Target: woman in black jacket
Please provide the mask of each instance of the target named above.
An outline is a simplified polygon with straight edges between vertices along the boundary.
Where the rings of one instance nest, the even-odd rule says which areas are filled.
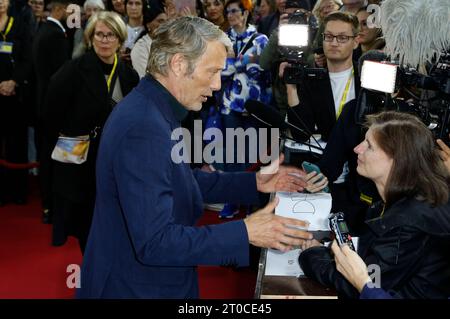
[[[101,130],[108,116],[117,103],[137,85],[139,79],[137,73],[120,61],[117,55],[119,49],[127,37],[126,26],[118,14],[111,12],[101,12],[91,18],[85,30],[85,38],[89,40],[87,44],[91,49],[81,57],[67,63],[52,77],[47,96],[46,108],[44,114],[45,125],[49,142],[55,145],[59,136],[75,137],[89,135],[90,143],[87,155],[87,160],[81,164],[65,163],[53,160],[52,185],[54,196],[53,245],[64,245],[68,235],[72,235],[78,238],[81,250],[84,251],[91,221],[95,199],[95,164]]]
[[[382,200],[369,208],[365,223],[366,227],[359,241],[358,253],[367,265],[372,265],[378,284],[394,298],[448,298],[450,294],[450,231],[449,174],[440,158],[431,133],[419,119],[409,114],[397,112],[383,112],[376,115],[368,115],[368,129],[364,141],[354,149],[358,155],[357,170],[359,174],[372,180],[375,184]],[[329,248],[319,246],[305,249],[299,257],[300,264],[306,275],[315,279],[325,285],[334,286],[341,297],[357,298],[361,292],[371,288],[368,275],[365,285],[356,285],[357,289],[340,274]]]

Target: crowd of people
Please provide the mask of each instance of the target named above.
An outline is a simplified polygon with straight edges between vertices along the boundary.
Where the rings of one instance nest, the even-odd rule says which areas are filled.
[[[13,167],[32,161],[28,149],[31,140],[37,152],[43,223],[53,223],[52,245],[63,246],[69,236],[76,236],[83,254],[82,286],[77,295],[83,298],[115,298],[122,297],[175,298],[198,297],[197,264],[247,266],[250,245],[287,251],[295,246],[303,246],[299,261],[305,274],[325,285],[334,287],[342,298],[448,298],[450,294],[450,150],[441,139],[436,142],[427,127],[414,115],[379,108],[381,113],[358,117],[358,102],[369,93],[361,87],[361,70],[364,60],[383,60],[383,29],[369,23],[371,12],[367,6],[382,1],[344,0],[197,0],[192,8],[178,8],[176,0],[36,0],[22,1],[0,0],[0,159],[9,165],[0,165],[0,205],[27,202],[27,170]],[[171,132],[180,127],[192,128],[193,119],[217,118],[219,130],[257,128],[261,126],[244,107],[248,101],[257,101],[278,112],[280,117],[303,129],[288,132],[297,142],[304,142],[317,133],[327,145],[318,164],[323,174],[306,174],[296,161],[282,166],[282,155],[270,174],[264,174],[248,161],[237,163],[238,149],[224,150],[234,154],[232,161],[196,166],[173,161]],[[319,242],[305,229],[307,222],[275,216],[272,212],[278,201],[268,202],[264,194],[280,191],[321,191],[330,186],[333,211],[343,211],[352,234],[361,236],[357,253],[335,243],[328,247]],[[295,64],[279,48],[280,26],[289,23],[293,13],[301,14],[314,31],[300,59],[302,66],[327,70],[323,77],[286,85],[283,73]],[[248,217],[219,225],[199,227],[195,224],[207,203],[222,203],[218,217],[232,219],[244,204]],[[373,289],[366,267],[371,264],[380,265],[381,287]],[[401,90],[392,96],[406,100],[410,97]],[[76,28],[67,22],[81,12]]]

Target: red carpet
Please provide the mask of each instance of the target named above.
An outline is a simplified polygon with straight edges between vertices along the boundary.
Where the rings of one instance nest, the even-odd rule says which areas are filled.
[[[40,208],[37,192],[33,191],[26,206],[8,205],[0,208],[0,298],[73,298],[74,290],[66,287],[66,280],[69,275],[66,271],[69,264],[81,264],[82,257],[76,240],[72,237],[64,246],[58,247],[51,246],[51,225],[43,225],[40,220]],[[223,267],[199,267],[200,294],[202,298],[252,298],[256,281],[256,270],[245,268],[237,270]],[[201,224],[219,223],[216,212],[206,212]]]

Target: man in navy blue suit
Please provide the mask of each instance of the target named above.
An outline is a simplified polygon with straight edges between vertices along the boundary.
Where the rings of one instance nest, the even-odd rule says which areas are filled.
[[[161,25],[153,42],[147,75],[134,90],[115,107],[103,130],[97,162],[97,194],[95,210],[81,273],[81,287],[78,291],[79,298],[195,298],[199,296],[196,265],[229,265],[244,266],[249,264],[249,244],[286,251],[312,237],[310,233],[289,226],[307,227],[305,222],[273,215],[276,200],[247,218],[218,225],[195,227],[196,223],[203,212],[203,202],[233,202],[247,204],[258,202],[258,191],[269,193],[279,190],[300,191],[307,186],[299,169],[280,166],[276,174],[249,173],[210,173],[191,169],[188,163],[176,163],[171,156],[171,150],[177,142],[171,139],[171,135],[189,110],[200,110],[202,104],[213,91],[220,89],[220,76],[230,43],[226,35],[210,22],[199,18],[183,17]]]

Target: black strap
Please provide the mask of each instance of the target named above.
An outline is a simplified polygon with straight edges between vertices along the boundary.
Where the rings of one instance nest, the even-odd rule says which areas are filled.
[[[238,54],[238,56],[240,55],[244,55],[245,53],[252,45],[253,40],[259,35],[256,31],[251,37],[247,43],[245,45],[240,51]]]

